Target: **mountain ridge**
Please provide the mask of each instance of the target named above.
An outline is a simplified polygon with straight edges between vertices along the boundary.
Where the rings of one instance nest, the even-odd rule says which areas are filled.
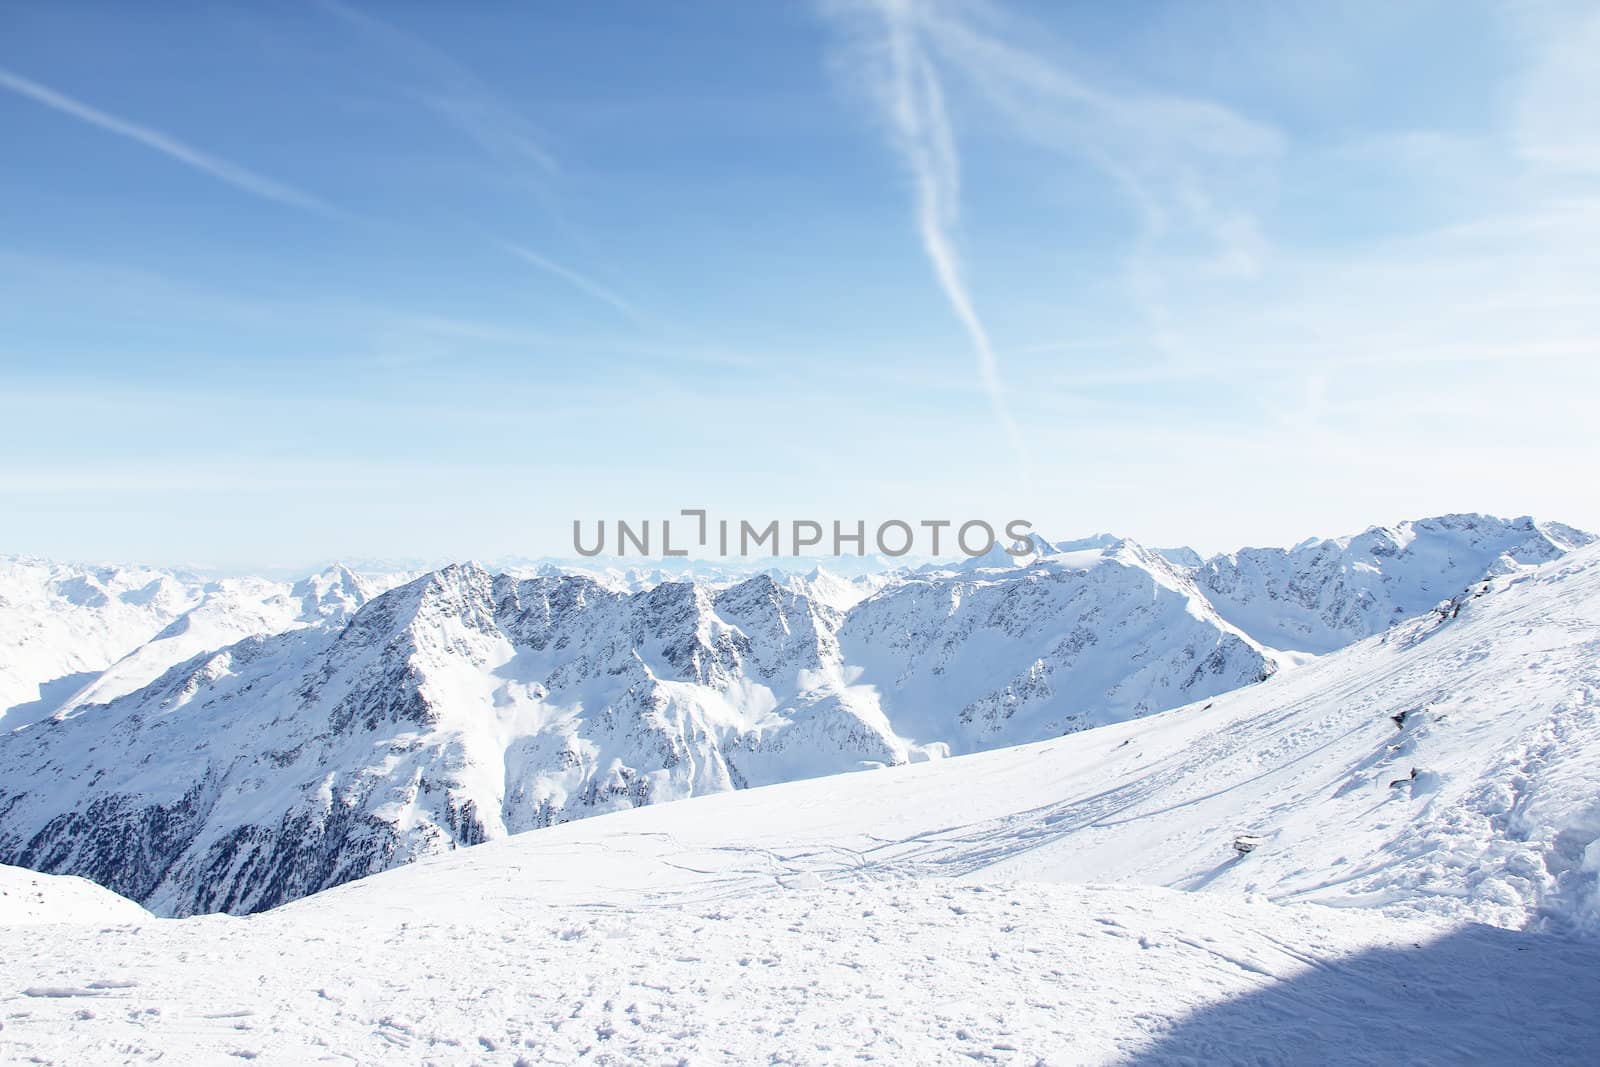
[[[629,593],[588,575],[495,575],[473,563],[446,566],[363,600],[359,576],[337,568],[280,594],[294,626],[192,655],[147,684],[98,704],[76,704],[0,736],[0,861],[90,877],[160,912],[253,911],[437,852],[593,814],[711,793],[1013,745],[1158,712],[1261,681],[1300,660],[1255,638],[1207,597],[1207,573],[1126,540],[1106,535],[1022,565],[908,571],[843,608],[809,595],[811,579],[760,573],[727,587],[671,580]],[[1453,592],[1585,536],[1564,527],[1447,519],[1413,523],[1411,537],[1476,546],[1420,571],[1409,597],[1460,577]],[[1373,536],[1332,573],[1341,582],[1360,564],[1403,558],[1403,547]],[[1234,583],[1274,591],[1260,567]]]

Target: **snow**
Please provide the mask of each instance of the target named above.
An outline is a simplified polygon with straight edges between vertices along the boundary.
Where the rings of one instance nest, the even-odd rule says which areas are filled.
[[[434,852],[620,808],[995,747],[1156,711],[1256,681],[1274,669],[1274,658],[1211,611],[1189,578],[1129,541],[994,573],[906,576],[843,613],[763,574],[720,590],[682,581],[624,594],[577,575],[513,580],[470,565],[448,567],[369,601],[344,626],[313,622],[195,656],[138,691],[104,704],[76,704],[0,739],[0,860],[91,877],[163,914],[256,910]]]
[[[671,805],[559,828],[540,840],[583,838],[628,853],[625,865],[605,872],[605,884],[638,877],[654,847],[634,840],[660,834],[671,846],[652,878],[671,878],[674,863],[748,882],[764,872],[738,873],[743,854],[804,854],[803,871],[826,880],[867,870],[947,876],[981,872],[984,878],[1133,883],[1365,907],[1553,931],[1600,932],[1594,853],[1600,830],[1595,780],[1600,763],[1600,546],[1534,570],[1497,579],[1453,616],[1433,614],[1267,681],[1171,712],[1045,742],[857,776],[819,779],[695,801],[693,820]],[[1236,861],[1230,842],[1245,831],[1265,840],[1246,861]]]
[[[8,865],[0,865],[0,928],[47,923],[129,923],[150,919],[149,913],[137,904],[85,879],[73,876],[50,875]]]
[[[1573,549],[1594,543],[1595,536],[1558,523],[1538,522],[1528,516],[1510,520],[1475,514],[1455,514],[1370,528],[1360,535],[1324,540],[1308,540],[1290,549],[1247,549],[1214,557],[1195,569],[1194,576],[1210,603],[1224,618],[1268,647],[1318,654],[1333,651],[1429,609],[1486,576],[1511,573],[1523,567],[1548,562]]]
[[[861,880],[821,887],[773,885],[732,898],[672,893],[623,904],[602,887],[592,902],[546,902],[536,866],[438,867],[423,886],[383,877],[245,920],[213,917],[101,929],[63,928],[16,931],[16,952],[0,964],[7,989],[3,1038],[17,1058],[45,1062],[234,1062],[726,1064],[770,1063],[1067,1064],[1194,1062],[1579,1062],[1600,1052],[1591,1008],[1600,992],[1600,954],[1590,945],[1349,912],[1200,897],[1159,890]]]
[[[253,577],[211,579],[189,573],[140,567],[82,566],[18,557],[0,557],[0,723],[9,730],[85,704],[101,703],[144,688],[177,663],[251,636],[272,634],[307,625],[338,625],[390,584],[383,576],[359,577],[340,565],[291,585]]]
[[[922,747],[936,743],[957,753],[1035,740],[1161,710],[1261,680],[1278,668],[1278,657],[1221,618],[1187,576],[1133,542],[1124,540],[1050,555],[1023,568],[909,578],[884,589],[852,610],[839,634],[841,656],[851,673],[852,691],[880,705],[897,736]]]
[[[577,818],[730,790],[931,760],[1049,738],[1211,699],[1270,677],[1325,670],[1314,655],[1276,650],[1225,618],[1251,586],[1244,577],[1211,599],[1193,571],[1127,540],[1106,535],[1007,568],[919,570],[884,578],[871,594],[827,571],[761,573],[732,585],[670,580],[630,593],[583,576],[497,577],[474,565],[445,567],[364,602],[368,580],[340,567],[274,593],[241,579],[212,591],[158,637],[103,671],[53,714],[0,737],[0,861],[93,878],[162,914],[258,910],[427,855]],[[1389,600],[1509,581],[1531,571],[1515,558],[1556,557],[1585,536],[1556,525],[1455,516],[1407,524],[1404,536],[1376,533],[1312,553],[1319,564],[1283,573],[1312,603],[1340,604],[1352,567],[1377,567]],[[1583,884],[1576,839],[1558,848],[1525,842],[1477,862],[1465,909],[1517,911],[1530,893],[1576,894]],[[1424,765],[1413,779],[1403,752],[1361,773],[1407,779],[1394,795],[1455,797],[1451,781]],[[1493,806],[1522,803],[1516,792],[1463,799],[1457,820],[1510,818]],[[1523,866],[1555,852],[1561,888],[1497,864],[1518,852]],[[1374,616],[1334,612],[1322,636],[1347,642]],[[205,648],[141,689],[115,694],[193,645]],[[222,632],[271,629],[274,610],[289,629],[213,649]],[[1419,714],[1403,741],[1428,746],[1441,729]],[[1534,706],[1561,730],[1580,729],[1545,705]],[[1275,700],[1298,683],[1272,681],[1262,691]],[[1434,876],[1413,857],[1408,868],[1421,885]],[[1074,772],[1098,783],[1103,769],[1086,765]],[[1527,738],[1527,759],[1553,744]],[[94,601],[96,586],[63,584]]]
[[[140,1060],[302,1062],[887,1063],[1405,1063],[1600,1062],[1600,800],[1600,545],[1492,578],[1452,604],[1266,681],[1169,712],[1019,747],[625,810],[435,855],[261,914],[12,929],[0,965],[0,1038],[15,1058],[64,1063]],[[1260,838],[1248,856],[1232,848],[1242,834]]]
[[[1198,568],[1203,565],[1204,559],[1196,550],[1188,546],[1155,549],[1157,553],[1174,565],[1186,568]]]

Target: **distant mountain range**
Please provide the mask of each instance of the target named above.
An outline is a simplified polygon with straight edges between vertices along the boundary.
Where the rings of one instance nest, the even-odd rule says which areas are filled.
[[[0,567],[0,806],[0,862],[90,878],[161,913],[252,912],[433,853],[599,812],[733,789],[1018,744],[1207,700],[1430,611],[1491,578],[1554,559],[1596,539],[1562,524],[1455,514],[1282,549],[1247,549],[1201,561],[1186,549],[1157,552],[1112,536],[1034,545],[1035,553],[858,573],[698,570],[685,575],[541,564],[499,575],[469,563],[416,574],[366,574],[340,566],[293,584],[246,578],[218,580],[142,568],[83,568],[15,558]]]

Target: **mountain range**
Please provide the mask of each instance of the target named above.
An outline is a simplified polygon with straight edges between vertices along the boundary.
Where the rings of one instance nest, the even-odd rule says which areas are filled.
[[[9,990],[0,1055],[36,1063],[134,1062],[595,1063],[1282,1064],[1600,1063],[1600,801],[1600,544],[1540,564],[1501,566],[1428,609],[1334,652],[1296,660],[1264,682],[1124,722],[956,757],[645,805],[437,854],[255,915],[162,919],[86,881],[0,866],[0,985]],[[462,570],[452,591],[441,578],[365,606],[343,632],[387,599],[407,619],[421,595],[479,612],[473,625],[549,656],[571,627],[541,621],[584,611],[534,597],[531,587]],[[666,604],[612,591],[589,608],[612,622],[691,610],[752,625],[769,590],[752,584],[731,600],[673,593]],[[798,658],[809,657],[815,638],[785,609]],[[363,666],[336,655],[328,687]],[[1449,527],[1423,526],[1410,543],[1435,543]],[[184,733],[166,754],[169,771],[194,738]],[[652,643],[641,657],[661,665],[669,653]]]
[[[468,563],[417,574],[373,575],[338,567],[294,584],[13,560],[0,564],[0,699],[12,701],[0,733],[0,862],[91,879],[162,914],[250,913],[433,854],[581,817],[694,796],[1024,744],[1192,704],[1271,678],[1421,614],[1452,610],[1488,582],[1555,559],[1595,540],[1562,524],[1455,514],[1282,549],[1250,549],[1202,560],[1112,537],[1035,545],[1035,552],[842,577],[825,571],[661,576],[662,581],[550,565],[498,574]]]

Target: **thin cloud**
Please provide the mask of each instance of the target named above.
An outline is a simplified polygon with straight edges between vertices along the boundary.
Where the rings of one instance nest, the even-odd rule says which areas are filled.
[[[509,253],[542,270],[561,278],[580,290],[612,307],[636,324],[643,324],[643,318],[632,304],[617,293],[598,282],[582,274],[518,244],[503,241],[497,243]]]
[[[555,158],[541,145],[527,120],[505,103],[474,72],[447,53],[376,16],[336,0],[319,0],[319,6],[423,76],[424,84],[404,89],[402,95],[466,136],[486,154],[519,163],[531,163],[540,171],[550,175],[559,170]],[[522,261],[560,279],[610,307],[637,325],[644,325],[644,317],[630,301],[601,282],[517,243],[490,238],[491,242]]]
[[[383,20],[336,0],[320,0],[319,6],[358,31],[413,68],[426,74],[432,83],[426,87],[410,90],[404,94],[462,133],[489,154],[531,163],[549,174],[558,170],[554,157],[542,146],[527,120],[506,105],[476,74],[446,53]]]
[[[969,337],[986,395],[1014,443],[1020,439],[1006,404],[1000,365],[988,330],[970,294],[954,235],[959,213],[959,159],[945,103],[955,89],[964,90],[992,122],[991,131],[1088,161],[1125,196],[1138,221],[1122,270],[1129,297],[1143,312],[1147,340],[1171,363],[1187,350],[1172,313],[1168,253],[1181,255],[1184,278],[1247,280],[1257,278],[1271,251],[1248,207],[1286,144],[1277,130],[1205,100],[1141,91],[1107,91],[1055,59],[1047,32],[982,0],[823,0],[824,10],[849,32],[846,71],[871,92],[913,180],[918,231],[946,299]]]
[[[1206,100],[1133,89],[1114,93],[1089,83],[1052,57],[1049,33],[979,0],[969,0],[958,8],[937,4],[917,5],[918,22],[929,52],[966,84],[1011,133],[1046,149],[1086,159],[1118,187],[1140,217],[1141,233],[1130,270],[1134,294],[1147,303],[1159,329],[1164,295],[1138,262],[1155,256],[1164,241],[1180,247],[1196,240],[1213,251],[1209,261],[1191,262],[1185,268],[1245,278],[1258,274],[1270,251],[1249,208],[1253,199],[1272,181],[1270,165],[1286,148],[1279,131]]]
[[[1025,477],[1031,481],[1030,453],[1010,410],[990,334],[971,297],[953,233],[959,214],[959,160],[936,68],[919,41],[918,30],[905,3],[887,0],[877,6],[884,38],[871,50],[874,88],[891,127],[893,141],[914,183],[916,223],[923,247],[945,299],[968,336],[983,391],[1010,444]]]
[[[52,109],[161,153],[205,174],[256,196],[288,206],[330,216],[339,213],[315,196],[194,148],[162,132],[104,112],[44,85],[0,67],[0,87]]]

